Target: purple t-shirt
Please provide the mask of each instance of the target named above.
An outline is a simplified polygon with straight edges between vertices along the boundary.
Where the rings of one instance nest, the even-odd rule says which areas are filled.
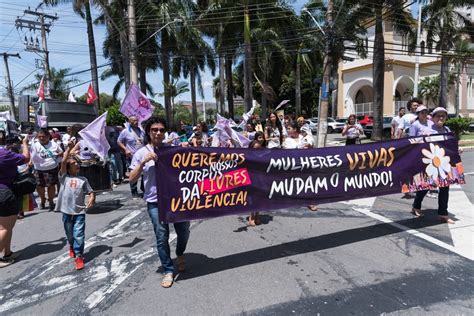
[[[151,203],[157,203],[157,192],[156,177],[155,162],[152,160],[145,164],[143,170],[144,190],[144,198],[146,202]],[[132,170],[136,168],[145,158],[148,153],[153,152],[153,149],[151,145],[148,145],[138,150],[133,156],[131,164],[129,168]]]
[[[423,136],[432,134],[432,130],[433,122],[429,120],[426,121],[426,123],[421,123],[419,120],[415,120],[410,127],[409,132],[409,136]]]
[[[132,154],[136,153],[139,149],[143,147],[144,143],[144,132],[142,129],[136,128],[125,128],[120,134],[118,138],[118,141],[125,145],[125,146]]]
[[[16,177],[17,171],[17,167],[25,163],[25,155],[15,153],[8,150],[0,147],[0,188],[4,188],[6,187],[10,188],[14,181]]]

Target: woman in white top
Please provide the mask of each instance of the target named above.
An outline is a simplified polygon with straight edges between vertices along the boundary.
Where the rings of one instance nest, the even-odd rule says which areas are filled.
[[[281,146],[283,142],[283,130],[282,125],[280,120],[275,112],[272,112],[269,117],[265,128],[265,137],[267,141],[267,148],[271,149],[272,148],[281,148]]]
[[[356,144],[360,137],[363,133],[363,129],[361,125],[356,123],[356,116],[352,113],[348,118],[347,122],[342,132],[342,136],[346,136],[346,145],[351,145]]]
[[[44,209],[46,200],[45,193],[45,187],[47,190],[50,211],[54,210],[55,206],[53,200],[55,196],[55,186],[59,183],[58,176],[58,162],[61,157],[62,159],[63,152],[56,142],[52,142],[50,139],[51,137],[47,129],[40,129],[37,134],[37,141],[32,144],[30,152],[31,151],[32,162],[34,167],[37,184],[37,191],[41,200],[41,209]]]
[[[300,129],[296,121],[290,121],[287,127],[287,131],[288,135],[285,139],[282,147],[285,149],[302,149],[303,147],[303,137],[300,133]]]

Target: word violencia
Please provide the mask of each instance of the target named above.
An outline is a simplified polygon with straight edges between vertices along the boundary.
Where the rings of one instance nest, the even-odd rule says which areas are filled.
[[[182,212],[187,211],[202,210],[225,207],[230,207],[240,205],[247,206],[247,200],[248,192],[244,190],[237,192],[223,192],[215,194],[206,194],[201,196],[183,200],[182,197],[173,197],[171,200],[171,210],[173,213],[177,211]]]

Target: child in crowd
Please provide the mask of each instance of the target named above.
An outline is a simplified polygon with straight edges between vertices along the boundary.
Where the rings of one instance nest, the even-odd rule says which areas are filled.
[[[69,142],[68,147],[65,153],[63,161],[61,163],[59,174],[60,189],[56,206],[56,210],[61,212],[65,231],[68,242],[70,246],[69,255],[71,258],[75,258],[75,266],[76,270],[80,270],[84,268],[84,261],[83,257],[85,233],[85,216],[86,210],[94,205],[95,201],[95,195],[87,179],[79,175],[80,166],[78,161],[74,158],[70,157],[70,152],[74,146],[74,142]],[[85,195],[90,195],[86,205],[85,203]]]

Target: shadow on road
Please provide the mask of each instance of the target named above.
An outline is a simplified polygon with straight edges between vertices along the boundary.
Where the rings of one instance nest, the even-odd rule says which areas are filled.
[[[230,269],[237,268],[262,262],[333,248],[402,232],[402,230],[386,223],[382,223],[370,226],[357,228],[309,238],[285,243],[281,244],[234,254],[216,258],[210,258],[203,254],[189,253],[185,255],[189,267],[189,271],[181,275],[180,279],[190,279],[201,276],[224,271]],[[427,219],[422,220],[416,219],[408,219],[394,222],[407,227],[410,229],[418,229],[437,225],[441,224],[440,221]]]
[[[43,255],[61,250],[67,243],[66,237],[63,237],[53,241],[48,241],[35,243],[28,246],[21,250],[21,255],[18,260],[26,260],[34,258],[38,256]]]
[[[110,212],[118,209],[125,205],[121,203],[120,200],[111,200],[109,201],[105,201],[96,203],[92,208],[87,211],[87,214],[93,214],[91,215],[97,214],[101,214]]]
[[[99,245],[97,246],[91,247],[88,252],[84,254],[84,260],[88,262],[94,259],[104,253],[107,252],[107,254],[110,254],[112,252],[113,248],[114,247],[103,245]]]

